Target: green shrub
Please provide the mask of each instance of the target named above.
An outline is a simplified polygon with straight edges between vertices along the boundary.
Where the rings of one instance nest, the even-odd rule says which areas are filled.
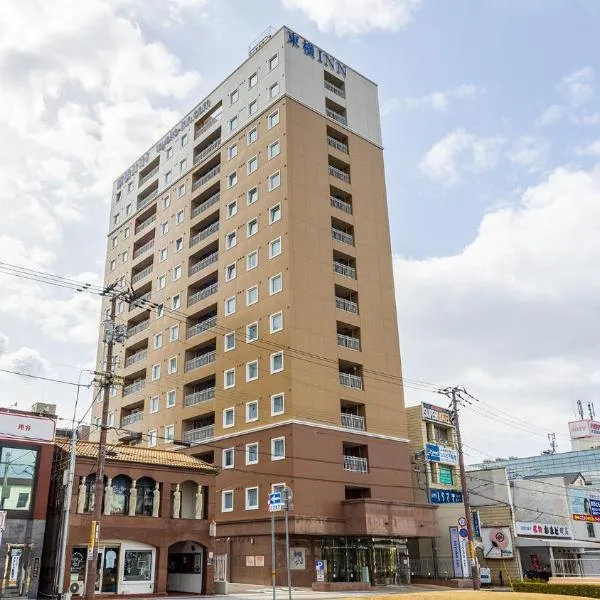
[[[600,598],[600,585],[582,583],[582,584],[563,583],[551,584],[543,582],[531,581],[524,581],[520,582],[513,582],[512,587],[514,592],[539,593],[565,595],[595,598]]]

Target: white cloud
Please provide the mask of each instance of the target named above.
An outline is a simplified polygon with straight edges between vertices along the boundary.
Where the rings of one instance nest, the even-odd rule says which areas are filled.
[[[557,122],[563,118],[565,112],[563,107],[555,104],[548,107],[542,112],[540,116],[536,121],[536,126],[541,127],[545,126],[550,125]]]
[[[542,169],[548,156],[549,146],[548,142],[531,136],[522,136],[512,143],[510,148],[507,150],[506,155],[509,160],[514,163],[524,167],[533,172]]]
[[[574,399],[594,397],[600,372],[597,361],[597,341],[600,336],[600,321],[596,318],[600,281],[597,276],[600,239],[596,231],[600,218],[600,170],[570,170],[559,167],[541,183],[527,190],[516,207],[496,209],[483,217],[476,238],[458,254],[417,261],[397,258],[395,264],[397,298],[405,373],[423,380],[446,384],[464,384],[472,393],[520,420],[551,431],[565,432]],[[494,424],[466,407],[464,423],[468,442],[490,454],[505,455],[536,450],[545,444],[543,429],[541,436],[527,436],[522,431],[497,423],[501,435],[492,435]],[[407,398],[427,401],[425,397],[415,398],[409,389]],[[562,439],[561,449],[567,449]]]
[[[421,0],[282,0],[284,7],[291,10],[298,10],[304,13],[322,31],[332,31],[339,36],[348,35],[356,36],[375,30],[394,31],[404,27],[410,22],[413,13],[419,4]]]
[[[578,154],[583,155],[600,156],[600,140],[595,140],[586,146],[579,149],[577,151]]]
[[[11,353],[0,354],[0,369],[4,369],[18,372],[30,375],[39,376],[46,376],[50,371],[49,364],[41,355],[37,350],[31,348],[23,347]]]
[[[504,143],[503,139],[498,137],[479,137],[462,129],[457,129],[446,136],[433,145],[420,162],[419,167],[422,173],[431,179],[447,185],[453,185],[459,182],[464,172],[472,172],[476,173],[486,171],[495,167],[498,161],[500,149]]]
[[[432,93],[419,98],[408,98],[405,102],[408,107],[426,107],[441,112],[447,112],[451,100],[460,99],[471,98],[482,92],[482,89],[475,85],[471,84],[462,84],[452,89]]]
[[[587,103],[593,99],[595,86],[594,77],[594,69],[588,66],[583,68],[568,75],[561,80],[558,85],[559,90],[574,107],[579,107]]]

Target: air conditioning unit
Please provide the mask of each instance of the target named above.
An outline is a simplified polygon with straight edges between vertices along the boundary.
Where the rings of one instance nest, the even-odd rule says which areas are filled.
[[[85,582],[83,581],[75,581],[77,582],[72,582],[69,587],[69,592],[74,596],[83,596],[85,592]]]

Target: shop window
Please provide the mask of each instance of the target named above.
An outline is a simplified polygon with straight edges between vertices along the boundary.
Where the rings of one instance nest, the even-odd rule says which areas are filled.
[[[112,483],[113,497],[112,501],[111,514],[116,514],[127,515],[129,512],[129,505],[131,484],[131,480],[128,476],[120,475],[113,479]]]
[[[152,566],[153,562],[151,550],[126,550],[124,553],[124,569],[123,580],[127,582],[148,581],[152,581]]]
[[[3,483],[1,487],[0,510],[11,511],[30,511],[32,507],[32,495],[34,486],[38,451],[34,449],[21,448],[17,447],[3,446],[0,450],[0,479]]]
[[[136,503],[136,515],[148,516],[152,516],[153,510],[155,480],[149,477],[144,477],[137,480],[136,486],[137,490]]]

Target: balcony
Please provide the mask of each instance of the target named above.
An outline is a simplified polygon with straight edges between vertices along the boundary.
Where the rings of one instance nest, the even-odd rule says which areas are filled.
[[[216,232],[219,230],[219,223],[218,221],[201,230],[190,238],[190,247],[192,247]]]
[[[150,324],[150,320],[148,319],[139,323],[132,327],[128,327],[126,336],[128,339],[139,333],[144,330],[149,328]]]
[[[143,279],[151,274],[153,270],[153,265],[149,265],[149,266],[145,268],[133,275],[131,281],[132,285],[136,284],[137,283]]]
[[[216,362],[216,351],[213,350],[198,356],[185,362],[185,373],[196,369]]]
[[[150,308],[145,304],[150,302],[151,292],[147,292],[131,301],[128,311],[130,312],[139,308]]]
[[[328,145],[343,153],[348,154],[348,146],[344,143],[331,136],[327,136],[327,139]]]
[[[215,433],[215,428],[214,424],[190,430],[183,433],[183,440],[191,443],[204,441],[214,437]]]
[[[329,174],[343,181],[348,184],[350,184],[350,175],[342,170],[332,165],[328,165]]]
[[[186,407],[198,404],[207,401],[214,399],[215,397],[216,387],[211,387],[200,391],[194,392],[190,394],[184,396],[184,406]]]
[[[188,299],[188,306],[195,304],[208,297],[218,292],[218,283],[216,282],[205,287],[191,295]]]
[[[363,390],[363,380],[362,376],[352,374],[343,372],[339,372],[339,381],[342,386],[350,388],[359,390]]]
[[[154,247],[154,239],[153,239],[134,250],[133,254],[133,258],[134,260]],[[156,218],[155,214],[153,215],[153,222]]]
[[[200,260],[190,267],[189,270],[188,275],[191,276],[201,271],[205,268],[214,263],[218,261],[218,252],[215,252]]]
[[[186,339],[193,337],[198,334],[208,330],[216,326],[217,322],[217,316],[215,315],[193,325],[187,328]]]
[[[128,385],[124,386],[123,391],[123,396],[127,396],[138,392],[144,389],[145,385],[145,380],[139,380],[135,382]]]
[[[342,114],[330,108],[326,108],[326,115],[333,120],[338,122],[344,125],[345,126],[347,125],[347,121],[346,117]]]
[[[343,211],[351,215],[353,211],[352,208],[352,204],[334,196],[330,196],[330,204],[334,207]]]
[[[333,239],[340,242],[345,243],[349,245],[354,246],[354,236],[351,234],[345,232],[334,227],[332,227],[331,234]]]
[[[368,462],[367,458],[343,455],[343,465],[344,471],[347,471],[361,473],[368,473]]]
[[[158,194],[158,187],[152,191],[142,198],[138,199],[137,206],[137,210],[141,210],[142,209],[155,199]]]
[[[362,416],[346,413],[341,413],[341,424],[343,428],[361,431],[365,431],[365,418]]]
[[[199,138],[213,127],[213,126],[219,122],[219,119],[213,117],[209,117],[204,124],[195,131],[194,136],[194,140]]]
[[[220,165],[217,165],[211,169],[203,175],[194,181],[192,187],[192,191],[196,190],[208,182],[213,178],[220,173]]]
[[[221,143],[221,138],[218,138],[210,144],[194,157],[193,164],[196,165],[200,163],[206,159],[220,147]]]
[[[126,427],[130,425],[143,420],[143,412],[138,411],[122,417],[121,422],[121,427]]]
[[[129,356],[125,361],[125,367],[128,367],[146,358],[147,354],[147,349],[143,349]]]
[[[159,165],[158,164],[146,174],[142,177],[141,177],[139,181],[138,188],[140,188],[146,183],[151,180],[154,176],[158,174],[159,169]]]
[[[148,218],[136,225],[135,230],[135,234],[137,234],[149,226],[156,221],[156,213],[155,213]],[[135,253],[134,256],[135,258]]]
[[[340,262],[333,260],[333,268],[334,272],[351,279],[356,280],[356,269],[350,266],[344,264]]]
[[[200,204],[194,207],[191,212],[191,218],[194,218],[215,204],[219,202],[220,198],[220,192],[217,192],[209,198]]]
[[[336,308],[348,312],[355,314],[358,314],[358,304],[355,302],[344,298],[336,297],[335,300]]]
[[[337,333],[337,345],[353,350],[360,351],[360,339],[350,336],[339,333]]]
[[[346,98],[345,92],[343,89],[337,86],[326,80],[324,82],[324,87],[328,90],[340,97],[342,98]]]

